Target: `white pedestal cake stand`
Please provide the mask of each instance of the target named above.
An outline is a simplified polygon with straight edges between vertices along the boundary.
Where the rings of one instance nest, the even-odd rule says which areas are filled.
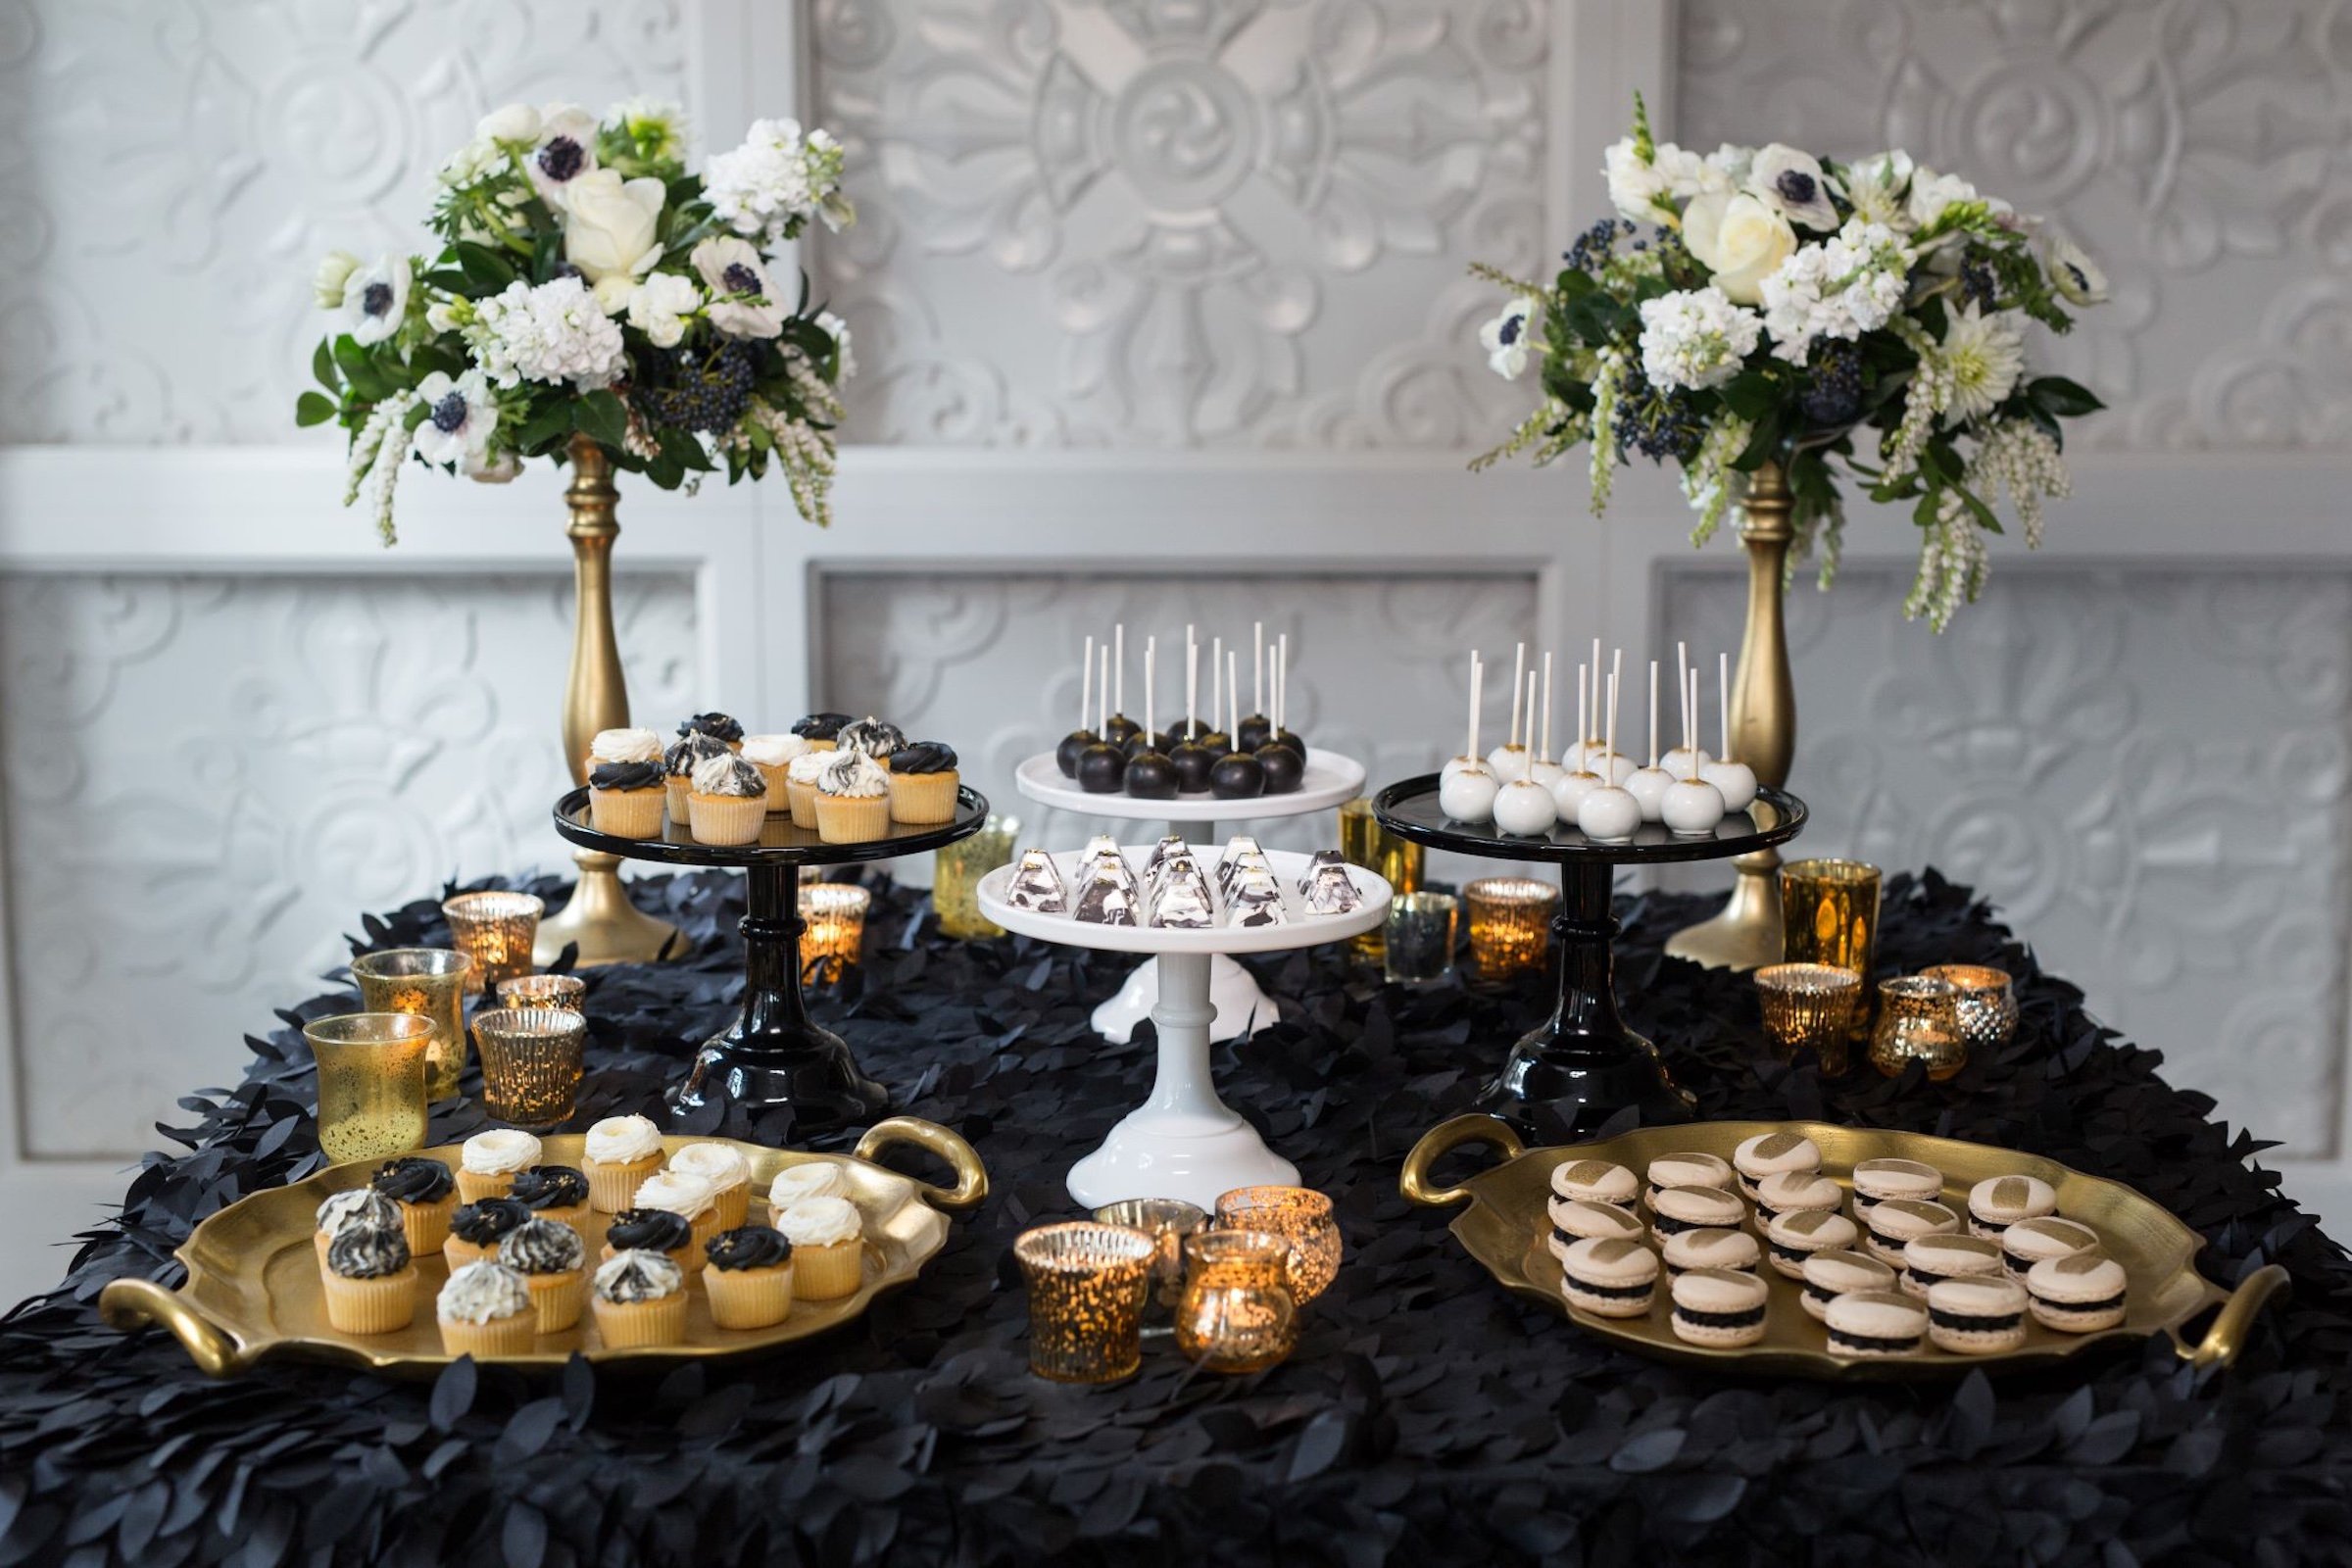
[[[1210,965],[1219,955],[1288,951],[1343,940],[1379,926],[1388,909],[1392,890],[1376,873],[1351,865],[1346,868],[1361,899],[1355,911],[1337,915],[1306,914],[1295,888],[1310,858],[1294,852],[1266,852],[1270,867],[1283,888],[1289,921],[1272,926],[1171,929],[1080,922],[1070,913],[1044,913],[1010,906],[1004,901],[1017,864],[992,869],[977,886],[980,912],[1006,930],[1062,945],[1152,956],[1157,1003],[1152,1014],[1158,1040],[1155,1078],[1148,1101],[1120,1121],[1101,1148],[1074,1164],[1066,1183],[1073,1200],[1090,1208],[1137,1196],[1178,1198],[1211,1209],[1218,1195],[1244,1185],[1295,1185],[1298,1168],[1269,1150],[1252,1126],[1221,1101],[1212,1080],[1209,989]],[[1081,851],[1053,856],[1075,907]],[[1152,845],[1122,849],[1139,876]],[[1196,856],[1213,883],[1217,850],[1199,846]]]
[[[1357,760],[1327,751],[1310,752],[1298,790],[1286,794],[1226,801],[1204,792],[1158,800],[1087,792],[1061,773],[1054,754],[1032,756],[1015,770],[1016,789],[1026,798],[1052,808],[1121,820],[1155,820],[1168,824],[1165,831],[1187,837],[1203,854],[1222,849],[1217,821],[1280,819],[1335,808],[1362,793],[1367,771]],[[1256,1024],[1272,1024],[1280,1014],[1249,970],[1221,952],[1210,960],[1211,1042],[1222,1043],[1239,1037]],[[1116,994],[1098,1008],[1091,1019],[1098,1032],[1113,1043],[1127,1043],[1140,1021],[1153,1014],[1158,1000],[1156,965],[1140,965]]]

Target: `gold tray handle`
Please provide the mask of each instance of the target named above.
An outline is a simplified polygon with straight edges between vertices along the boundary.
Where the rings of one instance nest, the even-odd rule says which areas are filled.
[[[946,1127],[918,1118],[900,1116],[885,1119],[868,1129],[856,1146],[855,1156],[871,1162],[885,1149],[904,1144],[918,1147],[942,1158],[955,1172],[958,1180],[952,1190],[910,1178],[922,1198],[934,1207],[951,1213],[963,1213],[975,1208],[989,1196],[989,1178],[979,1155],[968,1142]]]
[[[2217,1366],[2229,1368],[2242,1349],[2255,1319],[2272,1296],[2290,1281],[2288,1272],[2279,1264],[2268,1264],[2256,1271],[2231,1290],[2200,1341],[2193,1348],[2176,1339],[2176,1347],[2181,1357],[2200,1369]]]
[[[112,1280],[102,1291],[99,1300],[100,1317],[109,1327],[127,1333],[153,1323],[164,1327],[180,1343],[200,1370],[212,1377],[226,1378],[243,1371],[256,1358],[246,1348],[212,1322],[179,1294],[138,1277]]]
[[[1466,1201],[1470,1195],[1464,1187],[1432,1187],[1429,1171],[1440,1158],[1456,1148],[1469,1143],[1485,1143],[1499,1150],[1504,1162],[1519,1157],[1525,1148],[1517,1133],[1502,1120],[1483,1112],[1455,1116],[1428,1131],[1406,1155],[1399,1177],[1399,1189],[1403,1197],[1417,1205],[1439,1207]]]

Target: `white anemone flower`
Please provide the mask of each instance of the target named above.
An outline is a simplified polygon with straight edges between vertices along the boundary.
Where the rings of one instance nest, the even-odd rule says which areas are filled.
[[[1758,197],[1791,222],[1819,231],[1834,231],[1840,222],[1830,199],[1834,186],[1816,159],[1809,153],[1774,142],[1757,151],[1749,172],[1748,186]]]
[[[705,314],[712,326],[725,336],[747,339],[771,339],[780,332],[785,313],[760,252],[746,239],[715,235],[695,246],[689,261],[713,297]],[[723,296],[750,296],[728,299]]]
[[[1488,353],[1490,366],[1495,373],[1507,380],[1515,379],[1526,369],[1530,349],[1528,328],[1532,309],[1527,298],[1514,296],[1505,306],[1499,315],[1480,327],[1479,342]]]
[[[491,434],[498,422],[498,409],[485,376],[478,370],[470,369],[454,379],[445,372],[434,371],[418,383],[416,396],[428,409],[426,419],[416,428],[415,448],[427,462],[435,464],[463,463],[469,472],[480,465]]]
[[[413,277],[412,264],[405,256],[385,256],[368,266],[349,272],[344,280],[341,304],[351,336],[364,347],[392,337],[405,318]]]
[[[580,176],[599,168],[596,150],[598,123],[595,117],[576,105],[555,104],[542,111],[536,143],[524,163],[535,190],[559,213],[565,209],[569,184]]]
[[[2102,270],[2070,238],[2060,234],[2053,236],[2047,261],[2047,272],[2060,295],[2075,305],[2086,307],[2105,303],[2110,298],[2108,281]]]

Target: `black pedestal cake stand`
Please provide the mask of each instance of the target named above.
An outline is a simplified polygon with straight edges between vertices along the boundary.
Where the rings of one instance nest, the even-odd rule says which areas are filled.
[[[1808,814],[1802,802],[1781,790],[1764,789],[1746,812],[1731,813],[1707,836],[1682,836],[1658,824],[1643,824],[1630,843],[1602,844],[1564,824],[1538,838],[1502,834],[1492,824],[1467,824],[1447,818],[1439,808],[1439,775],[1427,774],[1392,785],[1375,797],[1375,813],[1384,828],[1427,847],[1489,858],[1559,863],[1563,900],[1552,929],[1557,948],[1558,999],[1551,1018],[1517,1042],[1498,1075],[1481,1091],[1477,1105],[1541,1138],[1588,1138],[1627,1106],[1637,1106],[1643,1125],[1690,1119],[1690,1099],[1674,1085],[1653,1044],[1625,1025],[1618,1012],[1613,991],[1612,940],[1620,927],[1611,910],[1612,877],[1617,866],[1733,858],[1790,840],[1800,831]]]
[[[739,847],[699,843],[681,823],[667,822],[661,838],[628,839],[590,827],[589,790],[579,787],[560,798],[553,814],[557,831],[575,844],[629,858],[702,867],[742,867],[747,873],[747,912],[739,927],[745,943],[747,983],[740,1013],[730,1026],[703,1044],[684,1081],[669,1093],[672,1107],[685,1111],[718,1099],[758,1106],[791,1105],[801,1126],[816,1129],[869,1120],[887,1105],[886,1090],[859,1070],[844,1039],[810,1021],[805,1004],[798,946],[806,924],[799,915],[799,880],[802,867],[847,864],[933,851],[967,837],[986,824],[988,801],[969,788],[959,788],[955,817],[936,827],[893,824],[888,837],[861,844],[828,844],[783,815],[769,815],[760,841]]]

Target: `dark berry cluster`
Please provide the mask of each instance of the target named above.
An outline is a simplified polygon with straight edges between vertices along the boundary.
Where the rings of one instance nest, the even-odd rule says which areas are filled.
[[[1640,232],[1635,222],[1611,218],[1600,220],[1577,237],[1563,257],[1569,269],[1595,274],[1613,259],[1616,243],[1621,238],[1632,239]]]
[[[735,425],[750,401],[755,377],[752,350],[742,342],[727,339],[706,354],[682,347],[643,365],[631,397],[650,424],[718,432]]]
[[[1695,411],[1692,394],[1681,389],[1659,389],[1648,381],[1638,360],[1629,365],[1620,393],[1614,427],[1618,456],[1624,458],[1631,449],[1656,462],[1670,458],[1685,463],[1695,457],[1704,436],[1704,425]]]
[[[1836,427],[1851,423],[1859,415],[1863,390],[1861,355],[1858,345],[1842,339],[1823,338],[1815,343],[1808,370],[1808,380],[1801,394],[1801,407],[1809,422],[1817,427]]]
[[[1982,259],[1971,259],[1963,263],[1959,275],[1960,292],[1963,303],[1974,303],[1984,310],[1992,310],[1997,297],[1998,281],[1992,268]]]

